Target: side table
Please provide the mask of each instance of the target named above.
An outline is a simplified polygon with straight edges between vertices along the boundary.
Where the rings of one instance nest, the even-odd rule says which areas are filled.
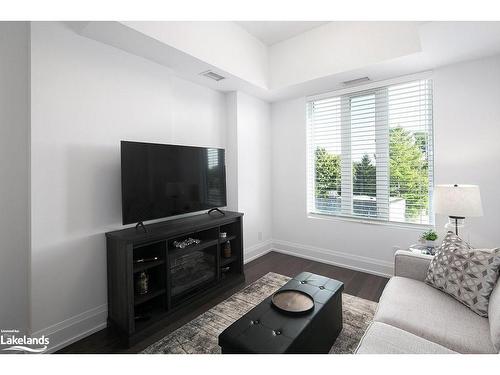
[[[436,248],[434,247],[429,247],[425,245],[421,244],[412,244],[414,245],[410,245],[408,249],[412,252],[426,255],[430,255],[434,256],[436,252]]]

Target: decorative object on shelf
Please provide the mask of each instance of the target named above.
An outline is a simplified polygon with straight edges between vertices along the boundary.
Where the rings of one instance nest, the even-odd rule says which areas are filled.
[[[308,294],[304,292],[296,290],[283,290],[275,293],[272,298],[272,303],[275,308],[282,312],[296,314],[301,314],[306,313],[310,311],[314,308],[314,301],[312,297]]]
[[[149,290],[149,277],[147,273],[145,272],[141,272],[139,276],[137,277],[135,285],[136,287],[136,293],[140,295],[148,294]]]
[[[427,247],[426,245],[420,244],[412,244],[414,245],[410,245],[408,249],[412,252],[420,254],[429,255],[430,255],[434,256],[436,252],[436,248],[434,247]]]
[[[174,241],[173,243],[174,247],[183,249],[190,246],[196,245],[201,243],[201,240],[198,239],[188,238],[182,241]]]
[[[465,226],[465,217],[478,217],[483,215],[479,185],[461,185],[455,184],[453,185],[437,185],[434,190],[434,211],[438,214],[444,214],[449,216],[449,221],[445,227],[447,231],[453,231],[458,237],[459,231],[459,227],[462,228]]]
[[[224,258],[230,258],[232,255],[232,253],[230,241],[226,241],[224,245],[223,254]]]
[[[225,232],[220,232],[220,238],[223,239],[227,238],[227,233]]]
[[[438,236],[436,232],[433,230],[431,229],[425,232],[421,235],[421,239],[424,245],[429,248],[435,248],[437,237],[438,239]]]
[[[150,262],[159,260],[159,257],[155,256],[156,257],[145,258],[141,258],[134,260],[134,262],[135,264],[142,263]]]

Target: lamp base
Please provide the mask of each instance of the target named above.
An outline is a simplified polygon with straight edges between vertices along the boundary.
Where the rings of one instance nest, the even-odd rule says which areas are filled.
[[[458,236],[459,234],[459,228],[461,228],[465,227],[465,217],[451,216],[449,216],[449,220],[447,224],[445,226],[446,230],[449,231],[456,232],[454,233]]]

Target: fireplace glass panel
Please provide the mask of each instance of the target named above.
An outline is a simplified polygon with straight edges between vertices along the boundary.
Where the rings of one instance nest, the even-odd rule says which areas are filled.
[[[217,247],[213,246],[205,249],[192,251],[188,249],[177,249],[171,252],[169,256],[171,276],[171,296],[176,297],[193,290],[203,285],[215,281],[217,276],[216,269],[216,251]]]

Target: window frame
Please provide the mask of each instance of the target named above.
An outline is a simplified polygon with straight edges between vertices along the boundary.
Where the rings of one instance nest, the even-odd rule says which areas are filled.
[[[429,175],[429,223],[416,223],[405,221],[398,221],[386,219],[349,215],[340,213],[331,214],[319,212],[315,212],[311,207],[311,203],[315,204],[315,197],[314,193],[315,189],[314,182],[315,177],[314,162],[311,163],[311,143],[312,139],[309,122],[310,116],[309,109],[309,103],[313,101],[335,97],[349,97],[349,102],[354,97],[372,93],[377,97],[377,90],[384,89],[389,86],[407,83],[420,80],[432,80],[432,71],[423,72],[394,78],[327,92],[305,97],[306,117],[306,213],[308,218],[350,222],[373,225],[382,225],[417,230],[421,230],[427,228],[435,228],[435,215],[432,204],[433,188],[435,177],[435,145],[434,112],[434,87],[432,87],[432,94],[430,99],[432,111],[431,116],[429,144],[433,156],[428,159],[429,167],[432,171]],[[377,198],[379,195],[379,178],[377,173]],[[389,151],[389,141],[387,143],[387,154]],[[389,183],[388,189],[390,192],[390,179],[388,179]],[[352,176],[349,182],[352,183]]]

